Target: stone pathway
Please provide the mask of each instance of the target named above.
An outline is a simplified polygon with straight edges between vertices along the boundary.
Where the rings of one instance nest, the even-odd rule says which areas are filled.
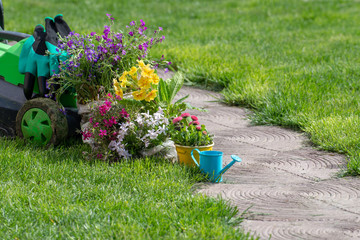
[[[311,147],[307,138],[301,133],[277,127],[267,126],[252,126],[247,118],[250,111],[242,108],[227,106],[216,101],[221,95],[212,92],[188,87],[184,87],[179,93],[180,97],[191,94],[187,101],[197,107],[205,107],[209,112],[191,111],[199,117],[200,122],[206,125],[209,131],[215,135],[215,149],[224,152],[224,159],[226,164],[231,161],[230,154],[236,154],[243,159],[243,163],[237,163],[224,174],[223,182],[218,184],[205,184],[199,192],[211,196],[220,195],[238,208],[241,213],[250,207],[241,226],[262,239],[316,239],[334,239],[338,240],[353,239],[360,239],[360,178],[338,178],[337,173],[346,168],[346,158],[342,155],[317,150]]]

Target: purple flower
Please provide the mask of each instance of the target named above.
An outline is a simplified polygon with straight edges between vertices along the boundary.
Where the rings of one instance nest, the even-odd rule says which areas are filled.
[[[141,18],[140,20],[142,28],[144,25],[145,27],[145,23]]]
[[[91,32],[90,36],[92,36],[96,35],[96,32]]]
[[[70,49],[72,47],[73,43],[73,41],[71,40],[67,42],[67,45]]]
[[[135,24],[135,21],[131,21],[130,24],[132,26],[136,25]]]
[[[171,65],[172,63],[173,62],[168,62],[168,65]]]
[[[125,55],[126,55],[126,51],[124,50],[122,50],[122,54]]]
[[[106,26],[105,24],[104,29],[104,31],[103,32],[106,37],[110,32],[111,27],[110,26]]]
[[[117,33],[116,35],[115,33],[115,38],[116,38],[120,40],[122,38],[122,34],[121,33]]]
[[[143,48],[141,44],[138,46],[139,50],[142,50]]]
[[[167,68],[165,68],[164,71],[166,73],[170,70]]]
[[[135,34],[131,31],[130,33],[129,31],[129,35],[132,36]]]
[[[164,29],[161,27],[159,27],[159,31],[162,31]]]
[[[116,62],[120,60],[121,60],[121,56],[120,58],[117,54],[114,58],[114,59]]]
[[[114,18],[110,16],[112,15],[110,14],[106,14],[106,15],[110,20],[114,20]]]

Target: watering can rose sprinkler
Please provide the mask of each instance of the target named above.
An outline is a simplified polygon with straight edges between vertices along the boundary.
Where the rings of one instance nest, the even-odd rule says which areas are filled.
[[[203,173],[207,174],[211,182],[222,182],[222,174],[224,174],[234,163],[243,161],[241,159],[241,158],[235,155],[231,155],[232,161],[228,165],[223,168],[222,167],[222,162],[223,152],[217,151],[199,151],[198,149],[194,149],[191,153],[191,156],[196,165],[200,168]],[[199,164],[194,157],[193,153],[194,151],[198,152],[200,157]]]

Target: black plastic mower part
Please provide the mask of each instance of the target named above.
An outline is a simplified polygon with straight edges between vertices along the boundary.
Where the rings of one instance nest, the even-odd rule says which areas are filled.
[[[3,31],[4,29],[4,19],[3,8],[2,1],[0,0],[0,26]]]
[[[8,31],[0,31],[0,39],[5,39],[15,41],[20,41],[31,36],[31,35],[23,33]]]
[[[26,101],[26,99],[23,93],[23,88],[19,87],[0,79],[0,136],[14,136],[16,132],[16,117],[17,113]]]

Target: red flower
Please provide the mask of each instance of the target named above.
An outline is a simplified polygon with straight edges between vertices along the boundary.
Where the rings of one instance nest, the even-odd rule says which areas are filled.
[[[192,115],[191,118],[193,121],[198,121],[198,118],[196,116]]]
[[[199,125],[201,124],[197,121],[193,121],[188,124],[190,125]]]
[[[192,116],[188,113],[182,113],[181,116],[183,118],[189,117]]]
[[[173,124],[175,124],[181,121],[183,119],[180,115],[180,117],[178,117],[174,119],[173,120]]]

